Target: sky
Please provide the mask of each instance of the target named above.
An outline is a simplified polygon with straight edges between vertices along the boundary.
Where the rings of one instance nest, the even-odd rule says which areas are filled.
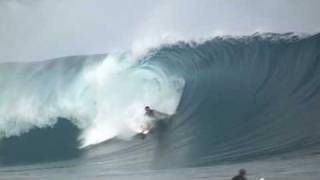
[[[218,35],[248,35],[258,32],[273,32],[282,33],[286,32],[309,33],[316,33],[320,31],[320,0],[314,0],[184,0],[120,0],[114,1],[102,0],[0,0],[0,62],[24,61],[37,61],[72,55],[121,52],[133,51],[138,54],[151,47],[155,47],[164,42],[173,42],[177,40],[190,40],[202,38],[211,38]]]

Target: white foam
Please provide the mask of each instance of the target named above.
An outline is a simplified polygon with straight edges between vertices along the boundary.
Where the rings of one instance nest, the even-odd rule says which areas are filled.
[[[134,60],[131,54],[112,54],[102,61],[98,63],[89,63],[84,66],[83,70],[74,74],[67,74],[73,71],[65,68],[63,62],[59,65],[49,68],[41,73],[36,64],[32,67],[22,66],[19,70],[14,64],[10,69],[0,69],[0,81],[3,86],[0,95],[1,100],[0,103],[0,131],[2,136],[20,135],[33,127],[39,127],[52,126],[56,121],[56,117],[64,117],[72,120],[83,132],[79,138],[82,142],[82,147],[102,142],[116,136],[127,139],[136,133],[137,128],[144,120],[144,106],[147,105],[169,114],[174,113],[179,101],[184,81],[179,79],[180,87],[177,87],[176,82],[179,77],[172,77],[166,74],[158,67],[150,65],[148,69],[137,65],[138,61]],[[12,69],[18,69],[19,71],[12,71]],[[72,80],[67,80],[70,76]]]

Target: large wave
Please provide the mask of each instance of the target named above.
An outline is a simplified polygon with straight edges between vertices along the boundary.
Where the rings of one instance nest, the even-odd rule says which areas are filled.
[[[146,158],[141,153],[148,149],[153,149],[156,161],[163,167],[179,165],[187,166],[204,165],[220,162],[238,161],[294,154],[304,154],[318,151],[320,135],[319,131],[320,79],[320,35],[300,37],[293,34],[257,34],[252,36],[234,37],[218,37],[202,42],[179,42],[162,46],[137,59],[133,58],[130,53],[72,57],[36,63],[21,63],[1,64],[0,69],[0,80],[1,86],[0,99],[0,131],[3,137],[22,134],[35,127],[53,126],[58,116],[69,119],[83,131],[80,137],[83,146],[99,143],[115,136],[125,138],[133,136],[138,125],[144,119],[143,106],[147,104],[161,111],[171,114],[175,113],[168,126],[160,131],[155,139],[145,141],[132,147],[126,146],[127,150],[119,152],[122,156],[113,151],[108,156],[118,157],[117,163],[129,164],[127,156],[135,157],[140,152],[139,160],[130,162],[136,164]]]
[[[306,153],[308,151],[318,149],[319,145],[319,124],[320,82],[319,76],[320,70],[320,35],[302,37],[290,34],[259,34],[237,38],[229,37],[216,38],[199,44],[183,43],[162,48],[154,58],[159,60],[168,69],[174,67],[185,78],[186,86],[178,110],[177,124],[172,132],[173,142],[181,142],[181,147],[186,147],[187,151],[183,156],[184,163],[194,165],[202,165],[223,162],[253,159],[268,157],[279,154],[286,155],[296,152]]]
[[[117,136],[127,138],[135,134],[137,129],[145,118],[143,110],[145,105],[149,105],[170,114],[174,113],[179,101],[183,86],[183,80],[169,75],[164,71],[157,67],[148,64],[142,61],[136,61],[127,54],[115,54],[111,55],[103,55],[71,57],[35,63],[9,63],[0,65],[0,81],[1,87],[0,98],[0,115],[1,119],[0,124],[1,137],[18,136],[36,127],[40,128],[54,125],[59,117],[68,119],[84,132],[79,138],[82,140],[82,146],[86,146],[104,141]]]

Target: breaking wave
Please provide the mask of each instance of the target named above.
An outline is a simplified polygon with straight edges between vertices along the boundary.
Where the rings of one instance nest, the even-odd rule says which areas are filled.
[[[100,55],[75,56],[34,63],[9,63],[0,65],[0,132],[3,139],[26,134],[34,128],[45,128],[54,126],[59,118],[64,118],[73,123],[81,132],[78,137],[81,142],[80,148],[111,140],[102,146],[107,149],[115,146],[111,139],[118,138],[127,140],[123,151],[107,153],[107,150],[99,153],[106,157],[118,157],[117,165],[129,165],[128,157],[132,157],[130,163],[141,164],[156,162],[160,167],[209,165],[220,162],[228,162],[279,156],[299,155],[309,153],[318,153],[320,142],[320,110],[320,34],[302,37],[292,34],[257,34],[250,36],[236,37],[218,37],[201,42],[177,42],[152,49],[141,58],[134,58],[131,53]],[[143,108],[146,104],[158,110],[173,115],[170,120],[170,124],[142,142],[134,138],[137,129],[144,120]],[[148,149],[157,154],[149,158],[143,154]],[[89,152],[97,147],[83,149]]]

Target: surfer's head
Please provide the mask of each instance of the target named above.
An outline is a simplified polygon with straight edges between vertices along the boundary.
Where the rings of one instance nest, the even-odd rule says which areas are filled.
[[[147,112],[151,111],[151,108],[149,106],[145,106],[145,111]]]

